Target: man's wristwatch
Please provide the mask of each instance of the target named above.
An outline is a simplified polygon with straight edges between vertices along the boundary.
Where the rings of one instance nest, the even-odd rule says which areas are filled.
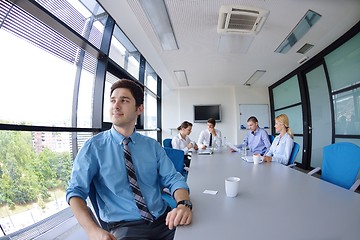
[[[191,211],[192,209],[192,204],[190,200],[182,200],[178,202],[177,205],[177,206],[180,205],[184,205],[189,208],[190,208]]]

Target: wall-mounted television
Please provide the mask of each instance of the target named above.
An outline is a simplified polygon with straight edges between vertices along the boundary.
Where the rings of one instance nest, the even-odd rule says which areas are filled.
[[[213,118],[217,121],[215,122],[221,122],[221,105],[219,104],[217,105],[194,105],[194,121],[195,123],[206,122],[209,118]]]

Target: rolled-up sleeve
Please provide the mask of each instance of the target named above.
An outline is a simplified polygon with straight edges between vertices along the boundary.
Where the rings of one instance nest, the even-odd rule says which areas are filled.
[[[94,174],[94,164],[90,164],[91,160],[89,153],[90,144],[87,141],[81,149],[78,154],[74,161],[73,167],[70,180],[69,179],[68,187],[66,191],[66,201],[69,203],[70,198],[75,196],[79,197],[85,201],[88,196],[91,180]]]

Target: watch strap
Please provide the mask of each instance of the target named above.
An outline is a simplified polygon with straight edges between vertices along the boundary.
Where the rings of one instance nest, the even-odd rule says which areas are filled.
[[[182,200],[178,202],[177,205],[177,206],[180,205],[184,205],[189,208],[190,208],[191,211],[192,209],[192,205],[191,201],[187,200]]]

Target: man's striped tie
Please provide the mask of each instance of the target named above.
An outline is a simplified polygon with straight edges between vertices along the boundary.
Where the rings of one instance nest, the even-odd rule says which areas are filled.
[[[126,166],[128,174],[128,178],[134,197],[136,204],[139,209],[141,215],[144,220],[152,222],[153,221],[153,217],[150,213],[147,207],[138,184],[136,175],[131,156],[131,154],[128,147],[128,143],[130,142],[129,138],[125,138],[123,141],[124,157],[126,162]]]

